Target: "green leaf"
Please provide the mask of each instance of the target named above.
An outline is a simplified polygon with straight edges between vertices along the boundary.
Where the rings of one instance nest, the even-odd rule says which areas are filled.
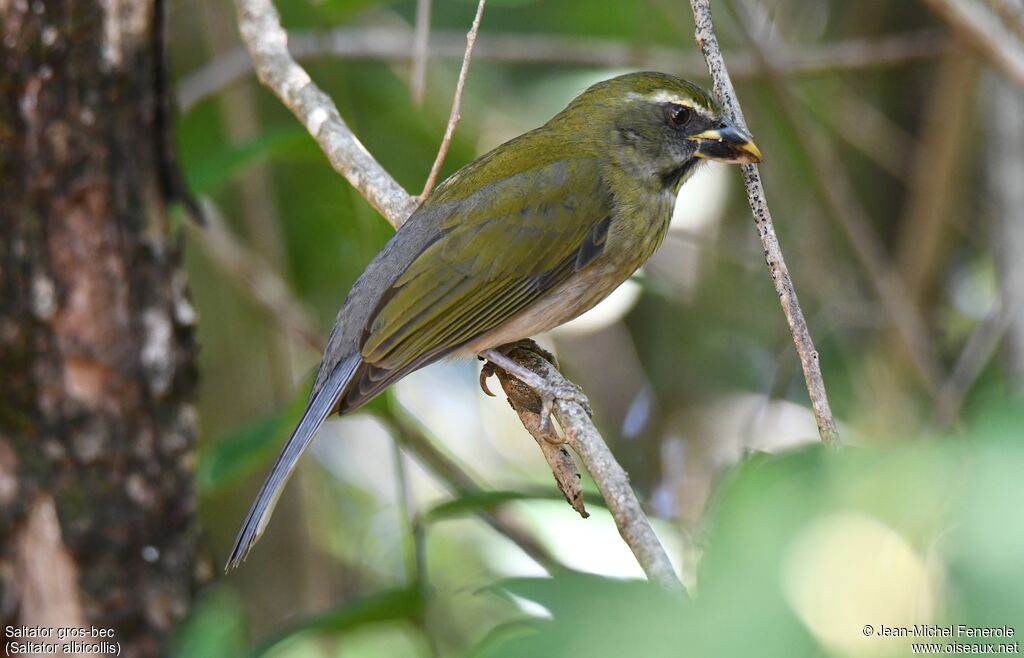
[[[282,445],[283,439],[299,419],[306,402],[306,392],[304,387],[288,406],[272,414],[252,421],[224,437],[209,444],[201,451],[196,469],[196,486],[200,494],[207,495],[220,491],[235,484],[272,459]]]
[[[193,608],[189,616],[178,628],[171,642],[169,654],[170,658],[220,658],[224,656],[240,655],[244,651],[246,635],[242,602],[225,587],[215,587],[204,594]]]
[[[311,617],[276,635],[268,641],[255,649],[251,655],[255,658],[268,655],[271,650],[283,642],[299,634],[308,632],[335,635],[368,625],[384,622],[407,620],[412,620],[422,615],[424,604],[423,598],[419,590],[402,588],[383,591],[345,604],[322,615]]]
[[[209,194],[231,179],[247,169],[269,159],[287,156],[300,159],[317,156],[319,152],[306,131],[299,125],[294,123],[285,126],[267,129],[251,141],[229,147],[188,167],[185,171],[190,190],[198,196]]]
[[[536,491],[506,491],[498,490],[478,491],[462,495],[456,498],[445,501],[430,508],[423,515],[424,522],[433,523],[474,513],[484,510],[489,510],[504,504],[513,502],[535,500],[552,501],[561,501],[565,498],[556,488]],[[599,493],[595,492],[589,492],[588,503],[597,506],[603,506],[604,502]]]
[[[423,515],[424,522],[433,523],[474,513],[483,510],[488,510],[509,502],[532,499],[551,499],[555,496],[535,495],[514,491],[495,491],[491,490],[468,493],[453,499],[438,504],[428,509]]]
[[[683,598],[668,592],[647,581],[612,579],[583,573],[565,572],[551,578],[507,580],[499,585],[503,591],[539,603],[551,613],[553,619],[536,619],[527,624],[516,622],[501,627],[484,640],[471,655],[478,658],[510,658],[524,656],[586,656],[590,658],[617,658],[623,656],[643,656],[647,658],[667,658],[688,655],[682,651],[686,637],[679,623],[689,603]]]

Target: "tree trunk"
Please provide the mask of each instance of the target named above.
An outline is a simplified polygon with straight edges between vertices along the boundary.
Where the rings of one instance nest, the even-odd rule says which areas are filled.
[[[155,0],[0,0],[0,401],[0,617],[5,627],[77,627],[110,629],[124,656],[156,656],[189,604],[195,570],[196,525],[191,476],[195,435],[193,309],[187,298],[177,242],[171,239],[165,205],[159,3]]]

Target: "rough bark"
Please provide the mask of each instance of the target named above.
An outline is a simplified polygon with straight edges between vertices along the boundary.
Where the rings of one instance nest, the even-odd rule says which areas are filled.
[[[155,656],[188,605],[194,575],[195,507],[190,475],[195,436],[193,310],[187,298],[177,242],[171,239],[165,208],[158,10],[157,0],[94,0],[79,2],[0,0],[0,357],[0,617],[5,625],[112,627],[124,656]]]

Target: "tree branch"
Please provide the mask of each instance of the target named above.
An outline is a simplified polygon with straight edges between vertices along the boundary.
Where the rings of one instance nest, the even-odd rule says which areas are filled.
[[[764,251],[766,261],[799,356],[813,412],[821,439],[828,444],[839,444],[838,429],[830,408],[818,358],[777,238],[757,166],[753,165],[741,165],[748,198]],[[714,90],[732,120],[741,128],[746,129],[746,124],[714,31],[709,0],[690,0],[695,22],[695,38],[703,54],[712,78]]]
[[[200,247],[209,259],[233,278],[254,302],[267,311],[289,338],[313,351],[319,351],[324,343],[324,336],[320,330],[317,321],[307,308],[296,299],[285,282],[264,260],[240,243],[226,226],[220,211],[210,199],[202,198],[200,202],[204,227],[190,221],[185,224],[186,228],[197,241]]]
[[[1020,87],[1024,89],[1024,44],[1015,33],[1006,27],[1000,19],[982,4],[971,0],[924,0],[925,4],[954,31],[963,42],[974,50],[996,69]]]
[[[456,126],[460,119],[461,100],[469,65],[476,40],[486,0],[479,0],[475,16],[470,29],[466,37],[466,46],[456,87],[453,98],[451,110],[444,135],[436,157],[419,198],[420,203],[429,195],[435,184],[448,151]]]
[[[630,484],[628,475],[615,459],[593,424],[586,405],[576,400],[556,399],[553,406],[553,414],[565,433],[565,440],[581,459],[594,480],[614,519],[621,536],[633,552],[648,578],[669,590],[684,591],[668,556],[649,523]],[[557,389],[580,389],[563,377],[559,371],[532,341],[527,340],[504,346],[495,350],[537,375],[546,384]],[[520,385],[503,370],[497,369],[499,378],[512,406],[528,428],[535,427],[542,440],[549,441],[558,436],[540,428],[539,418],[542,406],[540,398],[533,390]]]
[[[284,103],[302,123],[324,151],[333,168],[350,182],[370,204],[397,229],[416,208],[416,202],[379,164],[353,134],[341,117],[334,103],[311,79],[307,72],[294,61],[287,49],[288,36],[281,26],[278,12],[270,0],[236,0],[240,31],[260,81]]]
[[[300,120],[328,156],[333,166],[395,227],[400,226],[415,207],[415,202],[362,146],[344,123],[331,99],[316,86],[288,52],[286,34],[271,0],[236,0],[240,31],[261,82],[272,90]],[[653,579],[671,589],[680,590],[681,586],[633,493],[626,474],[615,461],[590,418],[578,403],[560,400],[555,403],[555,417],[565,430],[574,449],[580,455],[613,513],[617,525],[644,571]],[[561,390],[571,385],[549,363],[541,372],[550,386]]]
[[[419,463],[446,483],[450,492],[461,495],[470,495],[482,491],[483,487],[479,484],[454,461],[440,450],[421,428],[413,426],[411,422],[399,416],[388,427],[395,433],[402,446],[413,454]],[[519,521],[505,509],[500,508],[493,510],[480,510],[476,513],[485,523],[520,547],[524,552],[549,572],[568,568],[553,555],[525,529]]]
[[[474,50],[476,59],[522,65],[553,65],[588,67],[634,67],[672,72],[686,78],[704,78],[707,74],[703,61],[688,51],[661,47],[635,48],[621,41],[529,34],[482,34]],[[780,73],[791,76],[809,76],[840,71],[882,68],[935,57],[948,50],[949,40],[940,30],[929,29],[864,39],[850,39],[777,54]],[[344,59],[406,62],[417,56],[414,31],[386,27],[358,28],[340,27],[326,32],[297,32],[290,35],[289,49],[296,59],[330,56]],[[251,73],[253,65],[245,50],[239,48],[216,59],[184,77],[176,85],[179,110],[186,111],[208,96]],[[463,58],[465,50],[465,34],[448,31],[432,32],[427,54],[447,58]],[[738,80],[762,76],[761,68],[749,53],[730,54],[732,76]]]
[[[787,88],[777,73],[773,59],[767,48],[763,48],[752,31],[752,22],[743,12],[737,12],[738,22],[753,52],[766,72],[770,89],[776,98],[783,117],[796,137],[796,144],[810,166],[812,186],[828,216],[844,231],[855,256],[887,312],[910,358],[910,362],[929,394],[936,398],[944,377],[942,365],[937,355],[926,326],[903,280],[891,261],[868,216],[839,157],[822,137],[803,122]]]

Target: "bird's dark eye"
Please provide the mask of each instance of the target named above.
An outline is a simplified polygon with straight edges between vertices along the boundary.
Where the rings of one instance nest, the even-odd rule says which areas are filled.
[[[692,113],[691,109],[683,105],[677,104],[670,104],[667,108],[668,119],[677,126],[682,126],[688,122]]]

